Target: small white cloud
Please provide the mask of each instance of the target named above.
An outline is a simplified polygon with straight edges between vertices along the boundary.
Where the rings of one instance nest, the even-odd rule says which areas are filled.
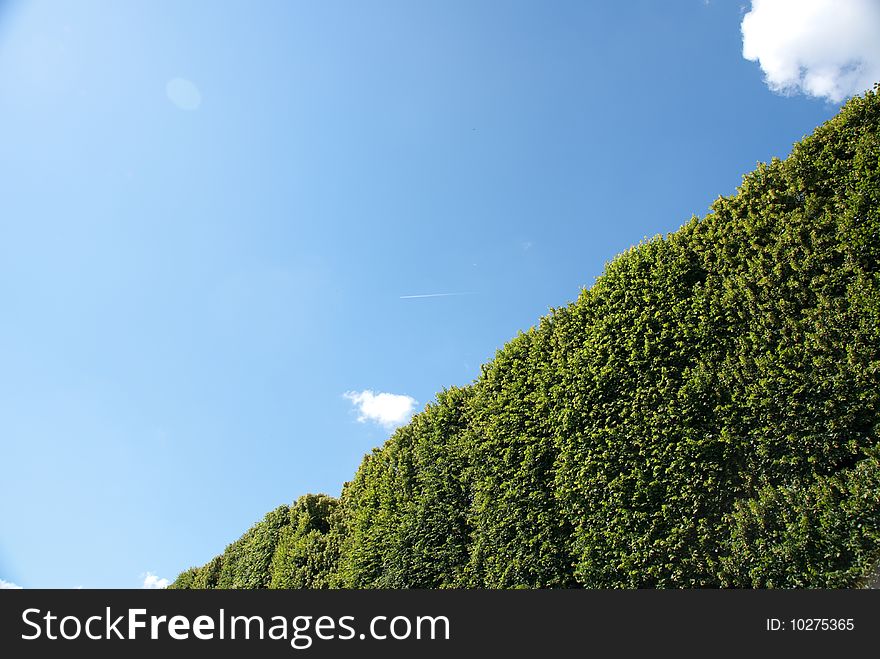
[[[169,99],[174,105],[180,109],[190,111],[198,109],[202,101],[201,93],[194,83],[184,78],[173,78],[166,83],[166,93]]]
[[[14,583],[10,582],[0,579],[0,590],[4,590],[7,589],[11,590],[18,589],[22,589],[22,587]]]
[[[410,419],[418,402],[410,396],[394,394],[383,392],[376,394],[369,389],[359,392],[348,391],[343,395],[357,407],[359,413],[358,421],[363,423],[369,421],[376,422],[389,429],[405,424]]]
[[[742,19],[743,58],[759,63],[769,89],[782,94],[801,93],[837,102],[871,88],[880,78],[880,5],[877,0],[752,0],[751,9]]]
[[[160,578],[150,572],[147,572],[143,581],[142,589],[162,589],[167,587],[171,582],[165,578]]]

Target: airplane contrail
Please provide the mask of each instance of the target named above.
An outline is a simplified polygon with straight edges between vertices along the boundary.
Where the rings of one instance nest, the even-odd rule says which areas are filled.
[[[432,298],[435,297],[461,296],[472,295],[477,294],[473,292],[453,292],[451,293],[436,293],[428,294],[408,295],[400,296],[400,299]]]

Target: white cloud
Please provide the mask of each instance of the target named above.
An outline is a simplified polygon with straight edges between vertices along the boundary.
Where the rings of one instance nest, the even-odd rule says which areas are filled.
[[[751,10],[744,16],[741,26],[744,58],[759,63],[771,90],[783,94],[802,93],[836,102],[869,89],[880,79],[880,3],[876,0],[752,0]]]
[[[167,587],[171,582],[165,578],[160,578],[150,572],[147,572],[144,579],[142,588],[147,589],[162,589]]]
[[[22,587],[14,583],[10,582],[0,579],[0,590],[8,589],[12,590],[13,589],[22,589]]]
[[[366,390],[359,392],[348,391],[343,395],[357,407],[359,413],[358,422],[373,421],[382,425],[389,429],[405,424],[413,414],[417,401],[408,395],[400,395],[382,392],[377,394],[370,390]]]

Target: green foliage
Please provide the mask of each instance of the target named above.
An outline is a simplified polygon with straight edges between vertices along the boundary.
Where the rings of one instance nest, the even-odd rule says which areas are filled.
[[[569,553],[570,521],[559,505],[554,492],[555,466],[559,445],[553,422],[555,371],[553,367],[555,318],[544,318],[539,327],[520,335],[497,353],[495,360],[485,367],[475,388],[469,449],[472,456],[471,488],[474,496],[470,518],[473,542],[470,554],[468,586],[499,588],[528,587],[566,587],[574,584]]]
[[[219,582],[223,558],[222,556],[217,556],[200,568],[192,583],[192,588],[200,589],[217,588]]]
[[[196,576],[198,575],[200,568],[198,567],[192,567],[178,575],[174,582],[167,587],[169,589],[188,589],[197,588],[194,584]]]
[[[705,219],[694,218],[672,235],[650,239],[618,256],[576,302],[553,312],[502,348],[470,387],[448,389],[365,459],[338,501],[314,494],[271,513],[208,565],[183,572],[171,587],[387,588],[502,587],[837,587],[858,584],[880,557],[880,471],[877,452],[880,382],[880,97],[871,92],[848,103],[837,116],[796,145],[787,160],[758,165],[733,196],[718,199]]]
[[[356,588],[437,588],[463,586],[468,557],[469,527],[468,455],[464,435],[467,425],[471,390],[453,388],[438,395],[436,404],[430,405],[407,426],[399,429],[385,445],[365,458],[353,481],[347,484],[342,495],[340,561],[338,578],[340,586]]]
[[[271,578],[269,569],[283,529],[290,524],[290,507],[280,506],[270,513],[260,522],[255,525],[240,538],[226,548],[220,563],[216,587],[242,589],[268,588]]]
[[[329,534],[331,517],[338,505],[337,499],[323,495],[304,495],[290,509],[289,524],[281,529],[280,537],[271,562],[269,587],[275,589],[308,588],[317,589],[330,587],[330,574],[335,571],[337,559],[335,547]]]
[[[222,556],[215,557],[204,566],[191,568],[181,573],[173,583],[168,586],[169,589],[203,589],[216,588],[218,585],[220,570],[222,563]]]
[[[728,519],[731,528],[730,554],[722,559],[725,584],[737,587],[830,588],[851,586],[880,559],[880,452],[873,450],[870,457],[834,475],[821,477],[808,484],[794,484],[762,488],[756,498],[738,501]]]

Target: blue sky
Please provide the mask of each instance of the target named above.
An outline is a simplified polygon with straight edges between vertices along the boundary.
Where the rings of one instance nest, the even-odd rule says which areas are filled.
[[[269,510],[306,492],[338,493],[366,453],[444,387],[469,384],[498,348],[550,310],[574,300],[614,255],[645,237],[674,230],[720,195],[729,195],[757,162],[785,156],[794,142],[835,114],[842,100],[880,77],[873,37],[880,26],[872,3],[853,0],[854,16],[822,15],[823,0],[810,0],[800,23],[772,4],[694,0],[662,2],[377,1],[0,1],[0,491],[0,581],[28,587],[136,587],[154,585],[214,556]],[[745,59],[741,24],[751,10],[752,25]]]

